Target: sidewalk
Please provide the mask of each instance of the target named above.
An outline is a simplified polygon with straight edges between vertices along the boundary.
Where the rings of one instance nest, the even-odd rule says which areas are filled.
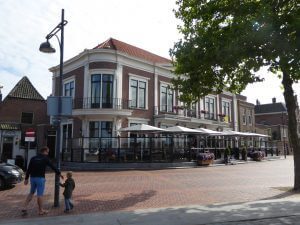
[[[294,195],[287,198],[268,200],[232,204],[216,204],[203,206],[199,205],[195,205],[167,208],[159,208],[143,210],[127,211],[116,211],[112,212],[74,215],[70,214],[65,216],[30,218],[15,220],[0,221],[0,225],[49,225],[56,224],[63,225],[70,224],[77,225],[81,224],[96,225],[191,225],[214,224],[230,225],[239,224],[249,225],[252,224],[299,224],[300,218],[300,196]]]

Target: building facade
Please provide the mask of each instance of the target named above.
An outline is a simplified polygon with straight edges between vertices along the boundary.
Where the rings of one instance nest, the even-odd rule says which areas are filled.
[[[267,130],[270,135],[272,139],[276,144],[276,146],[281,153],[282,154],[288,154],[292,153],[292,148],[291,150],[288,132],[288,114],[287,109],[284,103],[280,102],[276,102],[276,98],[272,98],[272,103],[266,104],[260,104],[258,100],[255,106],[255,116],[256,126],[261,129]],[[297,105],[297,110],[296,114],[299,122],[299,109]]]
[[[73,96],[73,108],[72,117],[63,119],[61,124],[63,149],[68,146],[67,138],[110,138],[125,135],[117,131],[121,128],[138,124],[148,124],[164,128],[177,125],[193,128],[205,127],[214,130],[239,130],[238,107],[238,102],[242,102],[246,98],[227,92],[220,94],[213,94],[206,96],[188,108],[178,99],[179,92],[172,89],[171,79],[175,76],[172,72],[172,64],[170,60],[159,56],[115,39],[111,38],[92,49],[86,50],[65,62],[63,72],[63,96]],[[53,75],[53,95],[57,95],[59,88],[59,66],[49,68]]]
[[[55,147],[55,132],[52,139],[48,137],[48,133],[51,129],[49,122],[49,118],[47,115],[47,105],[46,101],[37,91],[25,75],[15,86],[4,99],[0,101],[0,155],[2,161],[6,161],[9,159],[15,159],[18,154],[25,158],[28,157],[28,159],[32,156],[36,154],[37,149],[44,145],[48,145],[50,148],[50,155],[54,156]],[[34,132],[34,141],[27,142],[25,139],[27,129]]]

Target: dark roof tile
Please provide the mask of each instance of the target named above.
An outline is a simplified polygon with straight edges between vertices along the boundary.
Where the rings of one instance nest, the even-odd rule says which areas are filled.
[[[273,113],[280,112],[285,112],[287,111],[286,107],[284,103],[271,103],[269,104],[255,105],[255,114]]]
[[[45,100],[39,93],[32,84],[29,79],[25,76],[15,85],[15,86],[10,92],[7,96],[9,98],[16,98],[27,99],[36,100],[40,100],[44,101]]]

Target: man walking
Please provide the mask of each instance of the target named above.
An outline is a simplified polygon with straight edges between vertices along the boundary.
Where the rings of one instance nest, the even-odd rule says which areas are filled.
[[[52,165],[48,157],[49,152],[49,148],[46,146],[40,149],[40,154],[39,154],[31,159],[28,168],[26,172],[26,176],[25,178],[24,185],[27,185],[29,176],[30,176],[30,186],[31,184],[30,192],[27,197],[24,204],[24,208],[22,210],[22,215],[27,215],[27,208],[29,203],[32,199],[35,192],[37,192],[37,202],[39,211],[39,215],[43,215],[47,213],[47,211],[43,209],[43,197],[45,186],[45,175],[46,167],[48,166],[53,170],[54,170],[56,174],[60,175],[63,180],[63,177],[60,172],[56,167]]]

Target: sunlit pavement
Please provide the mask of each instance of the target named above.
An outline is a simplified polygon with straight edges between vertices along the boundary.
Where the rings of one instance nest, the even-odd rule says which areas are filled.
[[[291,156],[284,160],[280,160],[260,162],[214,167],[206,167],[182,169],[150,170],[107,171],[103,172],[74,172],[74,178],[76,182],[76,188],[74,194],[75,209],[72,213],[72,217],[79,216],[88,213],[104,212],[108,215],[113,215],[113,213],[127,213],[139,210],[154,210],[156,209],[165,210],[166,214],[171,207],[179,207],[178,210],[194,205],[198,207],[213,204],[226,204],[263,200],[272,201],[282,197],[287,197],[290,193],[286,192],[293,184],[293,161]],[[21,207],[29,190],[29,186],[19,184],[8,190],[0,191],[0,221],[22,218],[20,214]],[[54,174],[47,174],[47,180],[45,200],[45,208],[50,211],[47,216],[53,216],[64,215],[63,197],[61,194],[61,203],[59,208],[52,208],[53,203],[54,181]],[[38,217],[36,202],[34,200],[30,206],[28,218]],[[176,214],[176,210],[169,210],[170,214],[172,212]],[[223,208],[217,205],[216,210]]]

